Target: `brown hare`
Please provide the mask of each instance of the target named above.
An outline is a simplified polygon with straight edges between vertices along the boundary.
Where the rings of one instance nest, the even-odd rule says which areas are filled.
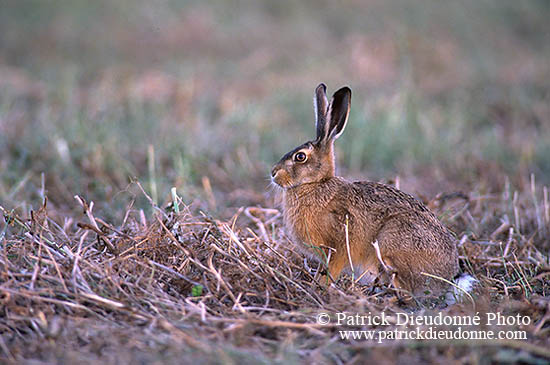
[[[351,100],[351,88],[344,87],[335,92],[329,104],[325,85],[321,84],[315,89],[314,103],[316,122],[316,139],[303,144],[284,155],[271,171],[272,181],[283,190],[284,225],[291,239],[308,253],[313,254],[327,264],[328,276],[324,279],[326,284],[330,278],[335,281],[344,269],[351,268],[357,277],[362,276],[362,282],[371,282],[381,274],[392,279],[393,285],[414,294],[426,291],[437,294],[449,285],[434,276],[451,281],[457,274],[459,269],[456,243],[452,234],[425,205],[413,197],[391,186],[367,181],[351,182],[335,175],[334,141],[342,134],[347,123]]]

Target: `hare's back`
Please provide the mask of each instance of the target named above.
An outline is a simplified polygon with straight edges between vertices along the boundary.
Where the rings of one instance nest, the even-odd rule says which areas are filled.
[[[363,215],[377,222],[382,225],[391,221],[401,221],[401,226],[408,227],[412,230],[421,231],[427,230],[445,240],[452,239],[451,233],[427,207],[421,202],[412,196],[391,186],[379,183],[364,181],[352,183],[348,185],[345,193],[355,212],[359,216]]]
[[[412,196],[389,185],[367,181],[357,181],[349,185],[350,190],[349,194],[354,197],[354,200],[358,200],[359,205],[364,205],[370,208],[382,208],[387,211],[396,213],[400,211],[414,211],[422,215],[426,214],[433,215],[429,209],[421,202]]]

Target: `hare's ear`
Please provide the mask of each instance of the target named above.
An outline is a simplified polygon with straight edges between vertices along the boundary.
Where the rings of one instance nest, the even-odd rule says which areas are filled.
[[[325,140],[328,135],[327,110],[328,106],[328,101],[326,95],[326,86],[324,83],[320,83],[315,90],[314,99],[315,118],[316,124],[317,141]]]
[[[327,117],[327,124],[329,125],[328,140],[334,140],[342,134],[348,119],[351,102],[351,89],[348,87],[343,87],[335,92],[328,108]]]

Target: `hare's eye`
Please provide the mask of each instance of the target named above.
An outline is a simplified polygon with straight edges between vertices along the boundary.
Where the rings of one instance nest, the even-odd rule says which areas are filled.
[[[305,162],[306,158],[307,160],[307,155],[303,152],[299,152],[294,155],[294,160],[297,162]]]

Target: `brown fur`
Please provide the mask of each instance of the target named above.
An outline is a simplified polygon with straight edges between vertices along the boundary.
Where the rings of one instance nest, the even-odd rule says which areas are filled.
[[[328,108],[322,99],[325,88],[322,83],[316,90],[317,140],[304,143],[284,156],[272,170],[273,181],[283,188],[283,206],[285,226],[293,241],[323,260],[330,256],[328,263],[329,273],[335,281],[343,270],[350,266],[346,241],[346,224],[348,228],[350,257],[357,276],[368,270],[367,278],[371,280],[384,271],[372,243],[378,242],[383,262],[395,273],[394,285],[415,293],[427,289],[436,294],[447,285],[442,281],[426,277],[423,272],[451,280],[458,272],[458,256],[454,238],[448,229],[420,202],[411,196],[390,186],[372,182],[350,182],[335,175],[334,150],[334,141],[342,132],[347,121],[351,98],[351,89],[343,88],[336,92]],[[298,162],[295,157],[297,152],[304,152],[307,156],[306,162]]]

